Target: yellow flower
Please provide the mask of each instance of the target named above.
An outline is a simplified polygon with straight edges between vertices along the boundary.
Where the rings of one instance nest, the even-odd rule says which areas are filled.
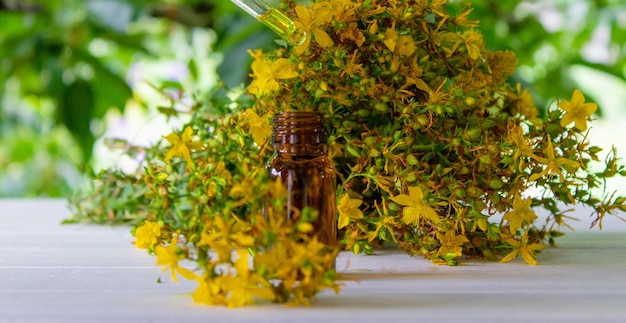
[[[398,40],[398,35],[395,30],[395,21],[392,21],[392,26],[385,31],[385,38],[383,42],[390,51],[394,53],[396,45],[397,38]]]
[[[380,237],[380,233],[381,229],[386,229],[389,233],[394,242],[398,243],[394,229],[397,229],[399,225],[396,221],[394,217],[388,215],[388,209],[385,203],[385,201],[383,198],[382,204],[383,202],[382,211],[375,200],[374,203],[375,207],[379,215],[380,220],[378,222],[375,231],[370,234],[368,241],[372,242],[371,241]]]
[[[465,31],[462,35],[463,40],[468,54],[473,60],[477,60],[480,56],[480,52],[483,45],[483,40],[482,35],[472,30],[468,30],[470,31]]]
[[[252,110],[247,110],[245,113],[245,120],[248,126],[248,131],[252,137],[255,143],[260,147],[267,142],[272,132],[271,128],[266,118],[261,117]]]
[[[338,228],[340,229],[348,225],[350,219],[359,219],[363,218],[363,214],[359,207],[362,203],[362,200],[356,199],[350,199],[349,194],[345,193],[342,197],[338,206],[337,206],[339,214],[338,224]]]
[[[265,279],[254,271],[250,270],[249,259],[249,255],[247,249],[236,249],[234,262],[232,267],[227,267],[227,271],[214,278],[206,277],[203,279],[197,279],[199,284],[192,295],[194,302],[207,305],[226,305],[231,308],[239,307],[254,303],[255,298],[269,300],[274,300],[275,296],[271,284]],[[231,272],[234,267],[235,273]],[[226,262],[231,261],[229,258]]]
[[[438,15],[445,18],[444,21],[447,20],[448,15],[446,13],[446,9],[442,7],[450,0],[433,0],[430,4],[430,9]]]
[[[183,130],[182,138],[177,135],[172,133],[164,137],[172,146],[165,157],[165,161],[168,162],[172,157],[180,156],[184,158],[187,162],[187,166],[193,165],[190,152],[192,150],[197,150],[202,148],[202,143],[198,141],[192,141],[193,130],[188,126]]]
[[[170,270],[172,279],[174,282],[178,282],[178,278],[176,273],[178,273],[185,278],[191,280],[196,280],[200,278],[197,275],[188,269],[179,266],[178,262],[180,258],[176,251],[177,251],[177,238],[175,237],[171,242],[169,246],[165,247],[159,245],[155,247],[155,252],[157,259],[157,266],[163,266],[162,271]]]
[[[340,34],[340,38],[342,41],[349,40],[353,41],[357,46],[357,47],[361,47],[361,46],[365,41],[366,40],[364,35],[358,28],[358,27],[357,23],[353,22],[348,25],[348,26],[345,31],[344,31]]]
[[[528,89],[526,87],[522,92],[521,84],[517,82],[516,87],[516,92],[517,92],[514,96],[516,102],[515,104],[517,111],[521,114],[526,117],[526,119],[532,123],[537,126],[542,123],[541,118],[538,117],[539,111],[536,106],[532,97]]]
[[[157,244],[160,237],[161,233],[160,227],[158,223],[149,221],[145,221],[142,225],[136,229],[135,234],[136,240],[135,244],[137,248],[144,249],[151,249]]]
[[[476,20],[468,20],[467,18],[469,14],[473,11],[473,8],[471,8],[466,10],[453,19],[452,18],[452,23],[453,23],[459,26],[470,27],[478,27],[480,21]]]
[[[598,109],[597,104],[593,103],[585,103],[585,98],[580,90],[576,89],[573,93],[571,101],[562,101],[557,104],[565,113],[562,118],[560,124],[564,127],[574,122],[576,128],[582,131],[587,130],[587,120],[590,120],[590,116]]]
[[[410,36],[399,36],[397,39],[395,48],[395,52],[398,54],[405,56],[411,56],[417,49],[414,41],[412,37]]]
[[[525,262],[533,266],[537,264],[536,257],[536,253],[544,248],[545,246],[541,244],[533,243],[528,245],[528,228],[524,233],[520,241],[518,241],[512,238],[505,239],[506,242],[517,248],[500,260],[501,263],[508,262],[521,255]]]
[[[355,75],[363,75],[364,71],[363,66],[363,64],[355,63],[357,62],[357,58],[358,50],[355,50],[352,55],[350,60],[345,66],[342,70],[340,76],[343,77],[347,74],[351,77]]]
[[[506,213],[503,217],[503,219],[509,222],[510,228],[511,233],[515,233],[519,229],[532,222],[537,219],[536,213],[532,210],[530,208],[532,202],[532,198],[522,199],[520,194],[516,194],[513,203],[513,210]]]
[[[261,59],[257,59],[252,63],[251,68],[253,73],[250,75],[253,79],[248,89],[251,94],[262,95],[279,89],[279,85],[278,80],[285,79],[290,79],[298,76],[295,66],[286,59],[284,58],[280,58],[273,62],[271,62]]]
[[[356,16],[356,10],[358,5],[351,0],[332,0],[330,1],[319,2],[310,6],[312,8],[313,8],[316,15],[320,13],[326,14],[330,14],[337,22],[342,23],[347,23],[359,20]]]
[[[564,182],[564,175],[559,167],[566,166],[571,168],[574,170],[580,167],[579,162],[567,159],[562,157],[556,159],[555,152],[550,136],[547,136],[547,145],[544,151],[546,158],[542,157],[535,156],[535,159],[541,163],[546,165],[545,169],[539,173],[535,173],[530,176],[529,180],[534,181],[543,176],[548,174],[558,174],[560,178],[560,182]]]
[[[438,232],[436,233],[437,238],[442,244],[439,249],[438,254],[443,257],[451,253],[453,253],[456,257],[460,257],[462,254],[462,247],[464,243],[468,243],[469,241],[465,236],[461,235],[456,235],[453,230],[450,230],[445,233],[445,235]]]
[[[332,12],[328,6],[318,6],[318,9],[312,13],[307,7],[301,5],[297,5],[295,9],[297,17],[295,20],[295,24],[297,28],[305,32],[306,36],[305,41],[300,45],[295,47],[296,54],[302,54],[308,47],[312,39],[312,35],[315,36],[315,40],[321,48],[325,48],[332,47],[334,43],[330,36],[320,27],[331,20],[332,16]]]
[[[212,306],[213,305],[225,305],[226,303],[224,294],[221,290],[219,283],[215,281],[208,282],[204,280],[198,279],[198,286],[192,294],[192,298],[196,303],[201,304]]]
[[[390,198],[395,202],[405,207],[403,209],[403,221],[408,224],[418,225],[421,216],[434,222],[438,222],[439,217],[435,211],[427,202],[424,198],[421,188],[417,187],[408,187],[409,194],[400,194]]]
[[[532,149],[529,145],[525,136],[524,136],[522,128],[518,125],[515,125],[509,129],[507,141],[513,145],[514,152],[513,156],[514,160],[518,161],[518,165],[519,171],[522,171],[525,166],[524,159],[526,157],[537,158]]]
[[[267,300],[273,300],[275,297],[273,291],[268,282],[263,279],[255,273],[251,273],[249,264],[248,251],[240,248],[236,253],[238,258],[235,260],[234,267],[236,272],[236,276],[223,276],[222,286],[224,290],[229,292],[226,302],[228,307],[240,307],[254,302],[254,297]]]
[[[218,256],[220,262],[228,261],[231,257],[231,252],[234,248],[247,247],[251,247],[254,243],[254,238],[243,230],[245,230],[245,228],[238,224],[235,219],[232,223],[227,223],[222,216],[215,216],[213,225],[214,227],[213,232],[209,233],[205,231],[201,232],[200,240],[197,244],[197,246],[209,245]]]
[[[483,39],[481,34],[473,30],[467,30],[462,33],[451,35],[457,39],[456,43],[448,51],[448,56],[452,56],[461,45],[464,45],[469,57],[473,60],[480,58],[481,53],[481,49],[483,46]]]
[[[334,264],[338,249],[329,250],[327,245],[321,242],[315,236],[302,242],[294,243],[286,239],[277,244],[270,252],[273,255],[269,257],[263,257],[263,262],[255,262],[255,269],[257,265],[264,266],[273,259],[274,264],[270,266],[276,268],[276,279],[281,280],[281,285],[287,288],[292,293],[293,299],[292,304],[302,304],[309,305],[309,299],[318,291],[328,287],[333,288],[337,293],[340,287],[334,282],[326,278],[328,271]]]

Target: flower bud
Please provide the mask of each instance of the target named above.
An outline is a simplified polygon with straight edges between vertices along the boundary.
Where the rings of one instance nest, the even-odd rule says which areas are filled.
[[[482,194],[482,190],[476,186],[475,185],[471,185],[473,186],[468,187],[466,191],[467,195],[471,197],[480,197]]]
[[[478,128],[474,128],[466,131],[463,134],[463,136],[466,140],[471,141],[476,139],[480,136],[482,131]]]
[[[504,186],[504,182],[499,178],[497,177],[493,177],[489,182],[489,187],[496,190],[501,188]]]
[[[417,116],[416,120],[418,124],[422,126],[426,126],[430,121],[428,117],[429,116],[423,115],[425,114],[421,114]]]
[[[412,154],[410,154],[406,156],[406,161],[408,165],[416,165],[418,164],[418,160],[416,156]]]

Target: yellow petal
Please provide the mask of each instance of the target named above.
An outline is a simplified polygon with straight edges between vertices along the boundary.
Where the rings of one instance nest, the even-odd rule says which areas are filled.
[[[200,278],[199,276],[188,269],[186,268],[181,267],[177,267],[177,272],[183,277],[188,280],[199,280]]]
[[[534,244],[529,245],[527,248],[532,251],[534,251],[541,250],[545,248],[545,246],[541,244],[534,243]]]
[[[163,138],[167,140],[170,144],[175,145],[180,144],[181,142],[181,140],[179,136],[173,133],[170,133],[170,134],[164,137]]]
[[[319,46],[323,48],[328,48],[333,46],[334,44],[333,40],[331,38],[326,32],[321,29],[317,28],[316,28],[312,30],[312,31],[315,37],[315,39]]]
[[[405,207],[403,210],[403,221],[408,224],[418,225],[419,223],[420,213],[418,209],[414,207]]]
[[[268,93],[276,90],[279,89],[279,84],[276,80],[272,79],[269,79],[266,84],[264,90],[263,88],[262,93]]]
[[[574,169],[578,169],[580,167],[580,163],[576,161],[571,160],[564,158],[559,158],[556,162],[560,165],[565,165]]]
[[[509,237],[508,238],[504,238],[504,241],[511,245],[511,246],[518,247],[519,247],[520,243],[519,241],[514,239],[515,238]]]
[[[349,202],[350,198],[348,193],[346,193],[340,198],[340,202],[339,204],[343,206],[344,205],[345,205]]]
[[[191,142],[191,138],[193,134],[193,131],[191,127],[187,126],[184,130],[182,137],[182,142],[184,143]]]
[[[295,11],[298,18],[304,25],[310,25],[311,23],[311,15],[307,7],[300,5],[295,6]]]
[[[592,115],[596,111],[598,107],[597,104],[593,103],[585,103],[582,108],[583,112],[588,116]]]
[[[250,291],[256,296],[261,299],[268,300],[273,300],[275,299],[275,295],[272,288],[268,287],[262,287],[258,288],[255,288]]]
[[[340,213],[338,221],[338,229],[340,229],[348,225],[349,223],[349,218],[346,214],[342,213]]]
[[[265,88],[266,81],[264,80],[257,79],[253,79],[249,86],[248,87],[248,92],[252,94],[259,95],[257,94],[262,94],[264,93],[260,90],[263,88]]]
[[[403,206],[411,206],[415,204],[410,196],[409,196],[405,194],[400,194],[393,197],[391,197],[391,200],[398,204],[402,205]]]
[[[349,218],[355,219],[359,219],[363,218],[363,214],[361,210],[357,208],[353,209],[351,209],[347,214]]]
[[[529,264],[533,266],[534,266],[538,263],[537,262],[534,256],[531,252],[525,251],[526,252],[521,252],[521,255],[524,261]]]
[[[362,204],[362,200],[356,199],[349,199],[346,204],[345,207],[348,208],[357,208],[361,206]]]
[[[585,100],[584,97],[584,96],[580,90],[576,89],[573,92],[572,98],[571,101],[573,105],[576,105],[583,104]]]
[[[283,58],[279,58],[276,62],[273,63],[272,68],[273,73],[272,74],[274,78],[279,79],[288,79],[293,78],[298,76],[297,72],[294,65],[290,63],[287,59]]]
[[[385,38],[386,38],[383,42],[386,46],[391,52],[394,52],[396,45],[396,40],[398,37],[397,33],[395,32],[394,27],[387,29],[385,33]]]
[[[565,113],[560,121],[560,125],[563,127],[565,127],[575,121],[575,117],[574,117],[573,113],[568,112],[566,113]],[[564,110],[565,112],[565,109]]]
[[[178,278],[174,269],[171,270],[171,274],[172,280],[176,283],[180,282],[179,281]]]
[[[239,244],[241,246],[245,247],[252,246],[254,243],[254,239],[252,236],[241,234],[231,236],[232,240]]]
[[[296,54],[298,54],[299,55],[304,53],[309,46],[311,41],[311,38],[310,33],[307,32],[305,37],[305,41],[302,44],[295,47]]]
[[[518,256],[519,252],[518,250],[514,250],[499,261],[502,263],[508,262],[514,259]]]
[[[540,172],[542,173],[534,173],[529,177],[529,181],[531,181],[531,182],[535,181],[544,175],[545,171]]]
[[[185,146],[181,146],[179,150],[182,156],[187,162],[187,166],[189,167],[193,165],[193,163],[189,149]]]
[[[295,47],[296,54],[300,54],[304,53],[310,44],[311,40],[311,33],[308,26],[305,26],[301,21],[297,20],[294,22],[297,29],[303,31],[305,34],[305,39],[303,43]]]
[[[409,196],[412,198],[414,202],[418,202],[423,200],[423,193],[420,187],[410,187],[408,188],[409,192]]]
[[[178,147],[172,147],[168,152],[166,155],[165,160],[167,163],[172,158],[179,155],[179,151]]]
[[[587,121],[583,118],[577,118],[575,121],[575,127],[580,130],[583,131],[585,131],[587,128]]]
[[[396,49],[399,55],[409,56],[413,54],[416,50],[415,44],[413,38],[409,36],[399,36],[397,42]]]
[[[433,222],[438,222],[439,220],[439,216],[434,210],[434,209],[429,206],[425,206],[422,211],[424,211],[422,213],[423,217],[432,221]]]
[[[272,72],[271,66],[269,64],[262,60],[256,60],[251,64],[251,68],[253,72],[253,76],[259,78],[267,78],[271,76]]]
[[[417,79],[411,79],[412,83],[419,89],[427,93],[431,93],[432,91],[428,85],[426,84],[424,80],[420,78],[415,78]],[[407,78],[407,82],[408,84],[408,79],[410,78]]]
[[[194,142],[190,142],[186,145],[191,149],[196,150],[199,150],[203,148],[203,146],[202,142],[196,141],[192,141]]]
[[[238,258],[235,262],[234,266],[238,276],[243,277],[248,277],[250,273],[249,272],[249,265],[248,252],[245,250],[238,250],[237,253]]]

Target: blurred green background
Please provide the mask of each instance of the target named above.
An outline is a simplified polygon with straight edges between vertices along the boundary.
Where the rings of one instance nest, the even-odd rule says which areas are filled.
[[[247,49],[273,48],[276,36],[227,0],[56,0],[38,1],[0,0],[0,197],[66,197],[86,182],[85,174],[103,167],[118,167],[130,171],[139,166],[140,152],[135,160],[125,160],[104,146],[115,138],[123,138],[136,145],[149,145],[180,123],[181,118],[167,119],[158,110],[184,115],[185,106],[204,99],[219,79],[232,88],[246,83],[250,61]],[[472,18],[481,20],[480,28],[488,47],[493,50],[510,49],[518,55],[519,69],[510,82],[519,82],[530,89],[539,107],[547,107],[556,97],[569,99],[574,88],[581,88],[590,100],[600,103],[602,120],[610,126],[596,126],[599,140],[612,143],[610,125],[619,128],[626,102],[626,6],[623,0],[486,0],[473,2]],[[465,2],[450,1],[450,11],[459,13]],[[267,1],[276,6],[278,1]]]

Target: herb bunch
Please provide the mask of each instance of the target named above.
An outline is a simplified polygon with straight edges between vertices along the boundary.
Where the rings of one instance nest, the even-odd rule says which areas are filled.
[[[590,169],[590,163],[600,160],[600,148],[587,142],[588,122],[597,108],[595,103],[586,103],[582,93],[576,89],[570,101],[561,100],[542,117],[528,91],[508,82],[517,62],[513,52],[489,52],[476,28],[478,21],[469,19],[472,8],[453,6],[442,0],[428,1],[414,0],[313,0],[308,8],[286,0],[283,9],[294,17],[297,26],[307,33],[304,45],[269,52],[253,51],[251,92],[255,99],[253,109],[266,119],[280,110],[314,110],[327,116],[332,156],[340,173],[339,227],[343,228],[343,244],[355,252],[368,252],[385,241],[392,241],[411,255],[422,255],[436,262],[454,264],[463,254],[507,261],[521,255],[528,264],[535,264],[537,252],[561,233],[566,217],[561,207],[579,203],[594,208],[595,223],[600,224],[606,214],[624,208],[626,199],[609,194],[597,199],[591,192],[601,187],[607,177],[626,174],[612,150],[604,162],[604,169],[596,172]],[[545,222],[539,222],[535,209],[544,208],[550,214]],[[541,190],[541,196],[527,196],[530,188]]]
[[[252,100],[218,89],[207,102],[191,107],[192,119],[184,128],[164,137],[165,141],[147,149],[144,167],[135,177],[112,171],[100,174],[93,191],[73,201],[77,220],[132,222],[137,247],[148,249],[176,281],[179,276],[199,282],[193,297],[198,303],[236,307],[262,300],[307,304],[322,289],[340,290],[333,264],[338,250],[319,243],[311,232],[315,211],[305,208],[296,223],[284,220],[285,188],[270,181],[264,167],[272,153],[270,120],[277,111],[306,110],[322,113],[328,122],[330,154],[338,171],[337,207],[342,246],[356,253],[368,253],[387,241],[412,255],[421,255],[437,263],[454,265],[463,256],[477,256],[506,262],[520,256],[529,264],[536,264],[536,255],[566,227],[566,208],[576,203],[593,207],[594,224],[601,225],[604,215],[626,209],[626,199],[610,193],[598,198],[591,194],[608,178],[626,173],[612,150],[602,162],[599,148],[587,142],[588,123],[598,106],[586,102],[582,93],[575,90],[570,100],[559,100],[542,116],[527,90],[507,82],[517,63],[514,53],[489,51],[475,28],[478,22],[469,18],[471,7],[456,8],[443,0],[312,0],[308,7],[284,0],[281,7],[307,35],[306,41],[296,48],[287,44],[272,52],[250,51],[254,59],[248,92]],[[540,222],[535,210],[542,208],[550,215]],[[591,163],[604,163],[600,171],[592,171]],[[529,188],[543,192],[538,196],[528,196]],[[116,182],[125,189],[110,190]]]
[[[316,212],[305,208],[296,223],[286,219],[287,190],[278,183],[270,181],[264,167],[272,153],[269,147],[255,144],[255,139],[266,136],[267,125],[249,108],[249,100],[236,94],[243,91],[216,89],[206,104],[195,104],[188,113],[192,114],[191,121],[181,130],[165,136],[163,141],[146,151],[143,171],[133,176],[116,171],[102,172],[95,180],[93,190],[81,194],[71,201],[74,213],[73,222],[83,221],[132,224],[136,246],[156,255],[157,265],[171,273],[171,280],[177,282],[180,277],[197,282],[198,286],[192,296],[195,301],[202,304],[238,307],[260,301],[295,304],[309,304],[318,292],[328,288],[339,291],[334,262],[339,249],[322,244],[312,233]],[[113,205],[106,201],[117,201]]]

